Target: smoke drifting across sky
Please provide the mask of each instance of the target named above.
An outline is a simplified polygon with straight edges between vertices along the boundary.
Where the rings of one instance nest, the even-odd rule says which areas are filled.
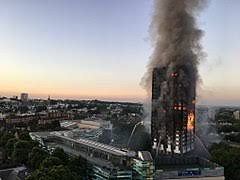
[[[170,69],[177,66],[183,66],[190,71],[191,75],[191,80],[194,84],[198,78],[198,70],[197,68],[200,61],[204,56],[200,42],[200,40],[203,34],[203,31],[197,27],[196,18],[200,11],[206,6],[207,0],[154,0],[154,12],[152,20],[150,27],[150,30],[153,48],[153,53],[150,58],[150,61],[147,67],[147,71],[142,79],[141,84],[147,91],[149,95],[151,94],[152,76],[152,72],[154,68],[159,67],[166,67]]]

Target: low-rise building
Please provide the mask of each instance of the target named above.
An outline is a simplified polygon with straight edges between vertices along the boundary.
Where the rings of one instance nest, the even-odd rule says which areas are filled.
[[[89,176],[90,179],[99,180],[109,180],[109,179],[113,180],[117,179],[128,180],[132,180],[133,178],[132,170],[126,170],[117,168],[113,169],[109,169],[107,168],[94,165],[93,165],[89,167],[90,171]]]
[[[88,179],[104,180],[113,179],[132,180],[133,178],[132,162],[132,158],[136,157],[136,153],[133,151],[120,149],[115,147],[82,138],[72,138],[68,136],[63,132],[34,132],[29,134],[31,138],[38,141],[42,146],[42,148],[50,152],[51,152],[58,147],[63,149],[67,153],[71,156],[81,156],[87,160],[89,166],[88,171]]]
[[[48,112],[34,113],[22,114],[10,115],[3,118],[3,119],[7,125],[12,125],[21,123],[23,124],[27,124],[31,122],[41,125],[49,124],[55,121],[59,121],[68,119],[70,118],[68,114],[66,113],[59,112],[55,111],[56,112]]]
[[[139,151],[138,154],[138,156],[132,160],[132,165],[134,173],[134,177],[139,180],[153,180],[154,174],[154,169],[153,160],[151,155],[150,152],[146,151]]]
[[[186,157],[178,156],[160,157],[154,162],[150,153],[146,151],[142,151],[137,153],[134,151],[118,148],[84,138],[69,136],[69,134],[64,131],[58,132],[36,132],[30,133],[31,138],[38,141],[43,146],[41,147],[51,153],[57,147],[61,148],[71,156],[80,156],[87,160],[89,166],[88,173],[89,178],[99,180],[117,179],[132,180],[130,179],[141,180],[166,179],[187,179],[212,180],[217,179],[219,180],[224,179],[224,168],[203,158],[195,157]]]
[[[157,168],[155,176],[156,179],[170,180],[174,179],[189,180],[197,179],[202,180],[224,180],[224,168],[206,159],[200,157],[194,156],[176,156],[174,157],[167,156],[163,157],[159,157],[158,162]]]
[[[29,174],[29,170],[24,166],[20,166],[20,167],[5,169],[0,170],[0,180],[24,180],[27,176]]]

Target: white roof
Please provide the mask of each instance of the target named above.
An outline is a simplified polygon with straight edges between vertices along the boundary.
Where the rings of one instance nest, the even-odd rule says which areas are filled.
[[[52,132],[51,135],[52,135],[71,141],[77,143],[83,144],[93,148],[98,149],[102,151],[105,151],[112,154],[119,156],[128,156],[132,157],[135,156],[135,152],[133,151],[124,151],[118,148],[111,146],[107,145],[97,142],[81,138],[75,139],[74,139],[61,135],[61,133],[57,132]]]

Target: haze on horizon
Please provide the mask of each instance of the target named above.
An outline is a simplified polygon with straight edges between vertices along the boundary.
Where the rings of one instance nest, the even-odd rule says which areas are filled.
[[[121,100],[128,101],[143,101],[146,97],[145,91],[139,84],[146,69],[146,66],[152,51],[148,33],[152,9],[152,1],[146,0],[126,0],[116,1],[106,0],[102,1],[96,0],[74,0],[70,2],[66,0],[44,0],[40,1],[34,0],[0,0],[0,20],[1,24],[0,37],[0,95],[17,95],[21,92],[27,92],[33,97],[45,98],[49,95],[54,98],[89,99]],[[239,62],[240,36],[240,26],[237,20],[240,15],[239,9],[240,1],[212,0],[209,6],[199,17],[199,27],[205,31],[202,43],[204,50],[207,54],[207,58],[200,64],[200,74],[203,82],[198,95],[199,104],[236,105],[240,105],[240,79]]]

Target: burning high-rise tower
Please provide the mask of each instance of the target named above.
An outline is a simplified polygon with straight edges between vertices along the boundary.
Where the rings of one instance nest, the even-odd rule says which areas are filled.
[[[186,67],[182,66],[177,66],[173,68],[156,68],[153,70],[152,91],[152,110],[151,127],[151,131],[153,151],[158,154],[183,154],[194,149],[195,125],[195,96],[196,84],[193,82],[191,82],[191,74]]]
[[[152,109],[151,126],[152,146],[154,151],[158,154],[160,153],[165,154],[183,154],[194,149],[195,125],[195,106],[196,86],[198,78],[198,64],[203,56],[200,40],[202,36],[202,30],[197,27],[196,17],[201,9],[205,6],[206,0],[154,0],[154,6],[155,8],[151,25],[151,31],[153,46],[153,54],[151,55],[151,59],[147,67],[147,71],[142,81],[142,84],[150,96],[152,91]]]

